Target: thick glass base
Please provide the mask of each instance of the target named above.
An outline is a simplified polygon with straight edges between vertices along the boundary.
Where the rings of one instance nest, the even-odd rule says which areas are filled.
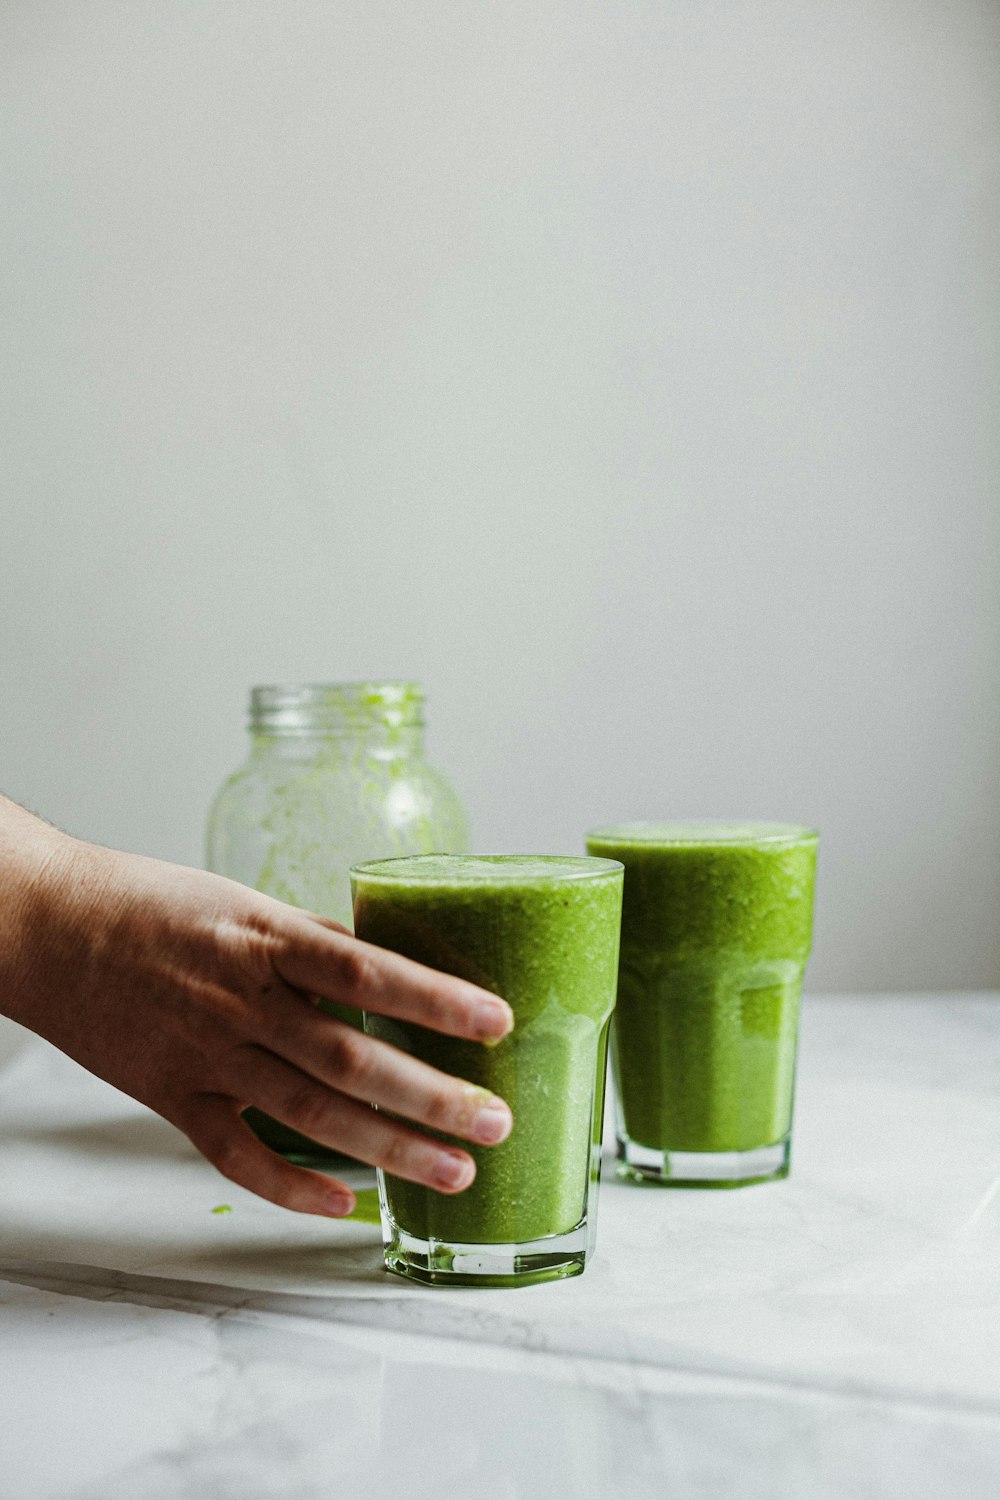
[[[516,1287],[575,1276],[583,1273],[589,1249],[587,1224],[583,1222],[567,1233],[525,1242],[504,1244],[449,1243],[412,1236],[384,1218],[383,1224],[388,1226],[385,1248],[385,1266],[393,1273],[428,1285],[462,1287]]]
[[[784,1178],[789,1174],[791,1139],[790,1134],[777,1143],[744,1151],[722,1152],[688,1152],[647,1148],[619,1135],[617,1176],[623,1181],[670,1187],[709,1188],[731,1188]]]

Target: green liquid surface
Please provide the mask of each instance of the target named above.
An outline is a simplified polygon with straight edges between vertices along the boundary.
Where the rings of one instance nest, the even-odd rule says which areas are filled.
[[[368,1013],[366,1030],[441,1069],[500,1095],[513,1109],[513,1133],[500,1147],[482,1148],[459,1142],[477,1161],[477,1177],[470,1188],[452,1197],[387,1175],[387,1204],[396,1223],[412,1236],[458,1243],[506,1244],[572,1231],[585,1217],[596,1143],[600,1145],[607,1032],[615,995],[622,879],[621,868],[605,861],[565,858],[428,856],[361,866],[353,874],[355,931],[359,937],[475,983],[504,997],[515,1011],[515,1030],[492,1048],[447,1037],[421,1027]]]
[[[587,836],[590,853],[619,860],[625,867],[618,1001],[612,1036],[613,1061],[622,1127],[630,1140],[653,1151],[741,1152],[781,1141],[791,1128],[798,1016],[802,977],[811,946],[817,836],[812,830],[792,825],[758,823],[622,824]]]

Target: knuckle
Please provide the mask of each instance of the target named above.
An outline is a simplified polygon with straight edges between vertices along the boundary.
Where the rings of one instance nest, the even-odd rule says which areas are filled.
[[[341,1026],[334,1032],[328,1044],[328,1064],[331,1075],[337,1079],[357,1083],[363,1079],[367,1069],[367,1054],[370,1049],[363,1033],[347,1026]]]
[[[329,1106],[327,1097],[323,1091],[315,1085],[305,1082],[290,1091],[287,1101],[287,1107],[289,1118],[287,1122],[307,1135],[317,1135],[322,1133],[328,1122]]]
[[[340,977],[344,999],[361,1009],[367,1008],[364,1001],[380,988],[376,962],[360,942],[355,942],[345,949],[340,959]]]
[[[379,1154],[379,1163],[385,1171],[392,1175],[404,1176],[408,1177],[412,1175],[411,1160],[411,1144],[407,1135],[395,1129],[386,1135]]]
[[[461,1100],[456,1100],[453,1090],[446,1085],[431,1086],[426,1097],[423,1118],[425,1124],[432,1129],[455,1132],[464,1122],[463,1117],[466,1111]]]
[[[210,1152],[206,1153],[213,1164],[221,1174],[231,1181],[237,1182],[241,1179],[244,1162],[244,1154],[241,1144],[237,1138],[227,1135],[216,1142]]]
[[[426,1024],[435,1030],[452,1030],[466,1020],[464,1013],[459,1010],[451,999],[433,985],[425,991],[421,998],[422,1024]]]

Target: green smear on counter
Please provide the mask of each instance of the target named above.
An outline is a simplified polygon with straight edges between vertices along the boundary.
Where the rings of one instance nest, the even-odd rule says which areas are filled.
[[[377,1225],[381,1224],[378,1190],[374,1188],[355,1190],[356,1205],[353,1211],[344,1217],[350,1221]]]
[[[217,1215],[232,1213],[232,1206],[228,1204],[220,1204],[210,1209],[211,1213]]]

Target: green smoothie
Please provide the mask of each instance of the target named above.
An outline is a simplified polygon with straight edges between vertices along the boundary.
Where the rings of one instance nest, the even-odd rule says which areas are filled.
[[[798,1013],[802,978],[811,945],[817,833],[797,825],[746,823],[635,823],[600,829],[587,836],[591,854],[617,859],[626,866],[617,1011],[611,1041],[619,1111],[619,1150],[628,1176],[723,1183],[786,1174],[793,1101]],[[707,1154],[757,1153],[775,1147],[773,1154],[711,1165]],[[703,1154],[704,1160],[680,1161],[686,1153]]]
[[[506,1281],[532,1268],[528,1243],[586,1233],[594,1214],[603,1106],[607,1033],[615,996],[622,883],[621,866],[608,860],[544,856],[431,856],[365,863],[352,871],[355,931],[360,938],[471,981],[506,998],[516,1017],[512,1034],[490,1048],[373,1014],[365,1015],[366,1030],[442,1070],[483,1087],[505,1099],[514,1113],[514,1131],[503,1145],[485,1148],[459,1143],[477,1159],[476,1181],[461,1194],[452,1197],[384,1174],[383,1191],[388,1214],[400,1236],[424,1244],[423,1256],[447,1268],[450,1252],[436,1258],[436,1246],[517,1246]],[[479,1257],[486,1271],[496,1271],[505,1261],[501,1254]],[[551,1275],[583,1269],[583,1255]]]

